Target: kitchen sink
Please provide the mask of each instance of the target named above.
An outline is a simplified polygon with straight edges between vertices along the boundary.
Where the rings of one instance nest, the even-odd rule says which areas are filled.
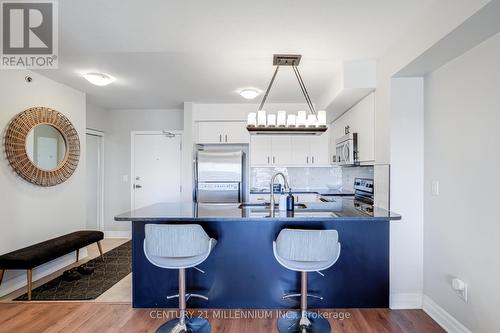
[[[240,204],[239,208],[255,208],[270,209],[270,203],[244,203]],[[308,207],[304,204],[300,203],[296,204],[295,203],[294,207],[300,209],[305,209]],[[275,208],[278,208],[279,204],[275,203]]]

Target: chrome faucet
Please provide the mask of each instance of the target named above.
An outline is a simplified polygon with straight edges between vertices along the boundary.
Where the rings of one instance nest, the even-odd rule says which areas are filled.
[[[281,176],[283,178],[284,182],[285,191],[290,189],[286,176],[282,173],[281,172],[277,172],[272,176],[270,184],[270,205],[271,217],[275,216],[274,215],[275,205],[274,186],[275,180],[277,176]]]

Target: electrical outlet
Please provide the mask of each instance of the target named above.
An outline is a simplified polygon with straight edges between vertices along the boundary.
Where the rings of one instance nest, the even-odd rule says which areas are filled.
[[[464,300],[464,302],[467,302],[468,294],[468,286],[465,282],[458,278],[454,278],[453,280],[452,278],[452,288],[457,292],[458,296]]]
[[[439,196],[440,189],[439,186],[440,185],[438,180],[433,180],[432,183],[432,195],[437,196]]]

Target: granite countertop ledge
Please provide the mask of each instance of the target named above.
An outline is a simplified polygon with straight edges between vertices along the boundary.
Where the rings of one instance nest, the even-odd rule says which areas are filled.
[[[324,196],[354,196],[354,192],[350,191],[328,189],[306,188],[292,188],[291,192],[295,194],[307,194],[305,193],[318,194]],[[252,189],[249,194],[268,194],[270,193],[269,189],[264,189],[260,190],[256,189]]]
[[[302,209],[296,209],[294,213],[281,212],[276,209],[274,217],[270,217],[270,212],[268,208],[253,206],[240,207],[240,204],[207,204],[185,203],[180,204],[168,203],[159,203],[122,214],[115,217],[115,221],[150,222],[172,222],[221,221],[228,221],[237,222],[244,221],[265,223],[275,221],[363,221],[370,222],[396,220],[401,220],[401,215],[388,211],[382,208],[373,206],[373,212],[367,213],[356,208],[356,201],[352,198],[338,198],[332,203],[318,203],[310,204],[310,208]]]

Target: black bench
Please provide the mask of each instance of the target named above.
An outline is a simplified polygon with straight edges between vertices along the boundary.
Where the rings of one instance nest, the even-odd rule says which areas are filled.
[[[31,300],[32,278],[32,269],[40,265],[48,262],[71,252],[76,251],[76,260],[78,263],[79,257],[79,249],[89,245],[93,243],[97,243],[100,254],[102,260],[104,261],[102,249],[100,242],[104,237],[103,232],[97,231],[78,231],[69,234],[26,247],[0,256],[0,284],[1,284],[5,270],[10,269],[27,269],[27,283],[28,300]]]

